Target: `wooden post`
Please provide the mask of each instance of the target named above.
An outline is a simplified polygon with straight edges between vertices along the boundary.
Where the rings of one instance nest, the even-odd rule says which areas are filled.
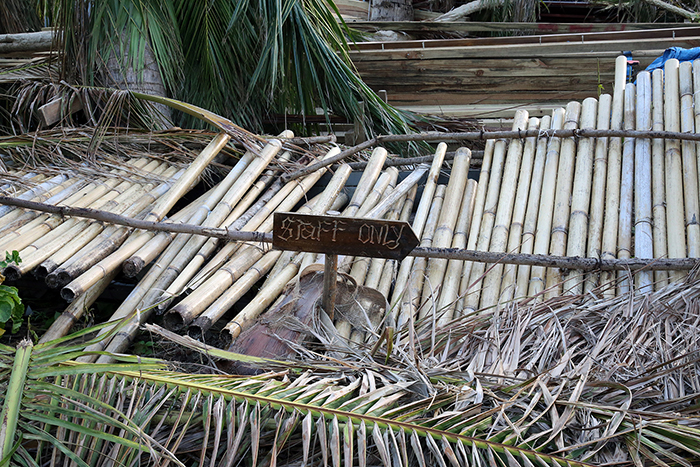
[[[334,320],[334,311],[337,289],[337,274],[338,258],[336,254],[326,254],[325,257],[324,272],[323,295],[323,307],[331,320]]]
[[[413,6],[411,0],[370,0],[369,17],[369,21],[412,21],[414,16]]]

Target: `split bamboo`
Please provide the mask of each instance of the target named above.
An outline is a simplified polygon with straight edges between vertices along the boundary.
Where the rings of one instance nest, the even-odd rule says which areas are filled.
[[[509,146],[504,166],[500,192],[498,198],[498,203],[496,207],[490,241],[486,244],[488,251],[505,252],[507,247],[509,230],[511,225],[516,192],[524,145],[524,140],[512,140]],[[489,308],[498,304],[500,295],[503,271],[503,265],[499,263],[491,266],[485,275],[481,289],[481,308]],[[517,110],[515,116],[512,130],[526,130],[529,116],[526,110]]]
[[[636,139],[635,144],[634,165],[634,204],[635,210],[634,233],[634,256],[638,258],[653,258],[653,237],[652,170],[651,141],[644,139]],[[649,130],[652,126],[652,94],[651,73],[644,71],[637,74],[636,103],[636,130]],[[635,276],[636,289],[641,293],[653,293],[653,273],[649,271],[639,271]],[[692,102],[692,95],[689,96]]]
[[[631,138],[625,138],[623,146],[622,159],[622,167],[620,187],[620,199],[617,255],[618,259],[626,259],[631,257],[632,247],[632,241],[634,189],[634,176],[635,140]],[[625,90],[624,107],[624,129],[633,129],[635,125],[636,88],[634,84],[628,83]],[[626,271],[618,271],[618,294],[629,293],[631,286],[630,274]]]
[[[601,254],[604,216],[605,210],[605,200],[607,167],[608,137],[597,138],[595,146],[593,176],[591,189],[590,216],[588,224],[587,256],[593,258],[599,258]],[[612,103],[612,95],[603,93],[599,98],[596,128],[601,129],[609,129]],[[585,283],[585,292],[590,291],[595,287],[599,279],[597,272],[589,274]]]
[[[683,170],[681,153],[679,140],[665,140],[665,182],[667,194],[666,210],[668,258],[686,258],[686,245],[683,183]],[[666,131],[680,131],[679,115],[680,110],[678,73],[679,63],[677,59],[671,59],[665,62],[664,71],[664,127]],[[680,271],[670,272],[670,279],[675,280],[680,280],[684,277]]]
[[[584,138],[579,141],[576,155],[573,185],[571,196],[571,209],[568,232],[566,255],[571,256],[586,256],[586,242],[588,235],[589,217],[591,197],[596,195],[591,192],[592,184],[594,156],[594,140],[590,138]],[[598,101],[592,97],[583,101],[580,123],[580,128],[596,128]],[[576,295],[581,294],[583,289],[583,277],[571,270],[570,275],[566,280],[564,289]]]
[[[532,252],[536,254],[548,254],[549,250],[556,184],[561,144],[561,138],[554,137],[549,140],[547,147],[544,168],[543,182],[541,194]],[[544,289],[547,270],[543,267],[532,267],[530,282],[528,288],[528,295],[532,297],[540,297]],[[559,129],[563,127],[565,111],[562,107],[553,111],[551,122],[551,129]]]
[[[664,139],[653,139],[652,144],[652,170],[653,234],[653,249],[655,258],[662,258],[667,256],[668,252],[667,244],[666,213],[665,160],[664,149]],[[652,120],[652,130],[664,130],[664,106],[663,102],[664,84],[664,74],[662,69],[655,69],[652,74],[652,97],[653,101]],[[668,285],[668,271],[655,271],[654,275],[656,290]],[[696,126],[700,126],[700,119],[696,113]],[[695,89],[700,89],[700,81],[696,81]],[[695,102],[700,102],[696,98]]]
[[[512,253],[519,253],[523,241],[523,233],[528,201],[532,189],[534,161],[536,153],[537,137],[526,138],[523,152],[512,217],[508,234],[508,243],[505,251]],[[505,265],[501,287],[500,302],[509,303],[517,294],[516,287],[517,265]],[[538,129],[541,121],[537,118],[530,118],[528,122],[528,129]]]
[[[538,138],[530,185],[530,190],[528,198],[528,204],[523,225],[522,243],[520,249],[521,253],[530,254],[533,252],[537,223],[538,214],[542,191],[545,163],[545,157],[547,153],[547,138]],[[518,269],[515,292],[515,298],[527,297],[530,280],[531,266],[523,265],[519,265]],[[546,131],[550,127],[551,121],[551,116],[544,116],[540,121],[539,128]]]

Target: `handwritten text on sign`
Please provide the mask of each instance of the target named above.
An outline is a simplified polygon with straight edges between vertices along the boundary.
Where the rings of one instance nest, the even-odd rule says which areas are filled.
[[[401,259],[420,243],[407,222],[340,217],[285,213],[274,213],[273,247],[280,249],[321,253]]]

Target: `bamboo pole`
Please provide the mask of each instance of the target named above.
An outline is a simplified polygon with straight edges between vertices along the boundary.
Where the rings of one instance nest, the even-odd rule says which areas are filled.
[[[348,217],[354,217],[372,190],[379,176],[388,153],[384,148],[376,148],[373,152],[367,166],[364,170],[349,204],[343,212],[343,216]]]
[[[515,197],[512,217],[508,234],[508,243],[505,251],[512,253],[519,253],[523,241],[523,233],[528,201],[533,186],[533,172],[537,143],[537,138],[527,138],[524,147]],[[505,265],[500,293],[500,301],[504,303],[510,302],[516,294],[517,265]],[[528,129],[539,129],[540,120],[536,118],[530,118],[528,122]]]
[[[469,230],[469,235],[467,243],[467,248],[471,250],[476,249],[479,236],[481,223],[484,211],[484,206],[488,188],[492,161],[496,140],[489,140],[486,142],[478,184],[474,204],[474,210]],[[469,281],[473,265],[473,262],[464,262],[462,271],[459,292],[459,297],[453,314],[457,317],[461,315],[464,309],[465,298],[470,285]]]
[[[602,245],[603,224],[605,209],[605,199],[607,167],[608,138],[597,138],[595,146],[593,176],[591,189],[590,216],[588,224],[587,257],[600,257]],[[596,128],[601,129],[609,129],[612,103],[612,95],[603,93],[599,98]],[[585,292],[592,290],[599,279],[596,274],[589,274],[585,283]]]
[[[407,323],[412,322],[419,308],[421,301],[421,293],[423,286],[425,269],[427,261],[423,258],[416,258],[412,266],[405,290],[400,296],[401,304],[397,321],[397,328],[402,329]],[[443,203],[446,187],[445,185],[437,185],[433,196],[428,214],[423,230],[420,247],[429,247],[432,243],[433,236]]]
[[[596,195],[591,191],[592,187],[594,156],[594,140],[590,138],[579,139],[576,155],[573,184],[571,195],[571,206],[566,253],[569,256],[587,256],[586,242],[588,235],[590,205],[591,197]],[[596,128],[598,100],[592,98],[588,98],[583,101],[580,124],[580,128]],[[579,274],[572,271],[564,284],[564,290],[577,295],[583,292],[583,277]]]
[[[16,196],[17,198],[27,200],[34,200],[54,187],[60,185],[70,178],[67,174],[60,174],[40,183]],[[4,216],[14,209],[10,206],[0,206],[0,216]],[[6,219],[1,219],[5,222],[6,222]]]
[[[653,234],[653,249],[655,258],[662,258],[668,256],[666,220],[666,201],[664,139],[653,139],[652,144],[652,170]],[[652,74],[652,97],[653,101],[652,120],[652,130],[664,130],[664,106],[663,102],[664,84],[664,74],[662,69],[655,69]],[[668,285],[668,271],[654,271],[655,285],[657,290]],[[696,81],[695,89],[700,89],[700,81]],[[699,119],[696,114],[696,126],[700,125]],[[700,74],[697,79],[700,80]]]
[[[651,141],[644,139],[636,139],[635,144],[634,167],[634,204],[635,210],[634,233],[634,256],[638,258],[653,258],[653,237],[652,172]],[[652,94],[651,73],[644,71],[637,74],[636,103],[636,130],[649,130],[652,126]],[[640,271],[635,276],[635,284],[638,292],[646,294],[653,292],[653,273],[649,271]],[[692,105],[692,93],[689,97]],[[688,72],[690,79],[690,68]]]
[[[694,258],[700,257],[700,195],[698,189],[698,167],[696,147],[696,143],[688,141],[682,141],[683,188],[685,201],[685,220],[687,236],[687,256]],[[691,62],[686,61],[679,65],[680,116],[680,128],[683,133],[695,133],[692,66]]]
[[[162,198],[144,219],[145,221],[159,222],[170,211],[175,204],[190,188],[196,181],[204,170],[214,158],[226,145],[230,139],[230,136],[224,133],[220,133],[208,144],[189,166],[185,173],[179,178],[166,197]]]
[[[608,171],[606,183],[606,207],[603,228],[601,259],[613,259],[617,257],[617,241],[619,217],[620,198],[622,140],[617,136],[609,139],[608,154]],[[615,79],[612,107],[611,122],[610,126],[611,130],[619,130],[623,127],[624,96],[627,68],[627,58],[621,55],[616,58]],[[601,283],[605,284],[615,279],[615,275],[604,272],[601,276]],[[608,287],[602,292],[605,296],[610,297],[614,296],[615,292],[614,288]]]
[[[417,168],[412,171],[400,184],[393,189],[389,195],[385,197],[363,217],[379,219],[388,211],[398,204],[400,206],[404,204],[399,201],[414,187],[415,187],[429,169],[429,164],[420,164]]]
[[[633,207],[635,140],[631,138],[626,138],[623,144],[621,181],[620,188],[620,201],[618,231],[618,238],[617,257],[621,259],[631,258],[632,246]],[[624,106],[624,125],[626,129],[633,129],[635,125],[635,119],[636,89],[634,84],[628,83],[625,90]],[[618,294],[627,294],[630,290],[631,284],[629,273],[621,270],[618,274]]]
[[[680,142],[676,140],[665,140],[665,181],[667,196],[666,210],[668,243],[668,258],[686,258],[685,216],[683,202],[684,198],[683,187],[683,171]],[[664,93],[664,128],[668,131],[678,131],[680,127],[679,117],[680,111],[678,74],[679,70],[679,62],[675,59],[671,59],[665,62],[664,71],[665,80]],[[681,272],[675,271],[670,273],[669,278],[673,281],[681,280],[684,276]]]
[[[61,289],[61,297],[66,301],[71,302],[112,271],[121,268],[125,260],[130,257],[145,244],[153,238],[155,232],[143,231],[137,231],[130,236],[121,246],[67,284]],[[195,200],[170,218],[168,222],[175,223],[186,222],[203,201],[211,194],[212,189]]]
[[[550,254],[562,256],[566,253],[567,234],[570,212],[570,206],[575,165],[576,141],[572,138],[564,138],[561,143],[559,166],[557,177],[552,224],[552,230],[550,242]],[[546,298],[550,298],[561,294],[562,288],[562,275],[560,270],[548,270],[546,282],[547,286]],[[570,102],[566,109],[564,128],[573,128],[578,126],[581,109],[581,104],[577,102]]]
[[[431,246],[438,248],[445,248],[452,246],[455,228],[464,198],[471,158],[471,151],[466,148],[459,148],[454,159],[443,203],[448,209],[441,210]],[[439,294],[448,264],[445,259],[430,259],[427,264],[425,280],[421,296],[423,301],[430,300],[438,307],[438,315],[444,311],[439,306]],[[429,308],[424,306],[420,311],[419,318],[424,318]]]
[[[561,140],[559,137],[550,138],[547,147],[542,188],[535,233],[533,249],[533,254],[548,254],[551,236],[552,217],[554,206]],[[528,295],[533,297],[541,295],[545,285],[546,269],[541,267],[532,267],[530,282],[528,288]],[[561,129],[564,123],[565,111],[562,107],[553,111],[551,123],[551,129]]]
[[[86,246],[68,260],[64,262],[52,272],[46,276],[46,282],[49,287],[56,288],[63,287],[84,272],[117,249],[132,233],[133,229],[123,226],[110,225]],[[171,179],[161,184],[142,197],[133,205],[121,214],[127,216],[142,217],[145,210],[151,205],[170,188],[176,179],[180,177],[183,171],[179,170],[172,175]]]
[[[537,138],[536,151],[533,166],[527,208],[523,225],[522,243],[520,249],[521,253],[530,254],[533,252],[540,201],[542,192],[545,163],[545,157],[547,153],[547,144],[548,142],[546,138]],[[531,267],[527,265],[520,265],[518,268],[514,298],[519,298],[527,296],[530,279]],[[542,131],[549,129],[551,122],[551,116],[546,115],[540,120],[539,127]]]
[[[418,205],[412,226],[414,232],[418,238],[421,238],[425,224],[435,191],[438,179],[445,155],[447,147],[446,143],[440,143],[436,149],[430,169],[428,173],[422,195]],[[405,290],[408,282],[414,260],[413,257],[407,257],[402,261],[397,274],[394,290],[391,299],[392,321],[396,323],[399,313],[399,309],[398,305]]]
[[[492,229],[490,242],[485,244],[485,250],[497,252],[505,252],[507,247],[509,230],[511,226],[516,190],[521,163],[524,144],[524,140],[512,140],[509,146],[504,166],[502,181],[502,188],[499,194]],[[484,278],[481,289],[481,308],[496,306],[499,300],[503,270],[503,264],[496,264],[490,267]],[[529,114],[523,110],[518,110],[515,115],[513,129],[526,130]]]
[[[438,304],[438,308],[440,315],[437,325],[439,327],[445,327],[454,317],[454,310],[459,293],[459,288],[461,280],[461,272],[463,268],[463,261],[459,260],[449,260],[447,266],[442,283]],[[474,206],[474,202],[477,189],[477,181],[468,178],[463,196],[452,242],[452,248],[456,248],[461,249],[465,248],[469,234],[468,230],[471,223]]]
[[[500,194],[501,182],[505,160],[507,140],[496,140],[493,152],[493,159],[488,186],[478,238],[476,245],[476,250],[487,251],[489,247],[496,214],[497,205]],[[465,298],[464,303],[464,309],[463,313],[467,314],[475,311],[478,307],[481,295],[482,282],[486,265],[479,263],[472,266],[469,277],[467,286],[464,291],[468,293]],[[513,125],[516,130],[523,131],[517,126],[520,122],[514,122]]]

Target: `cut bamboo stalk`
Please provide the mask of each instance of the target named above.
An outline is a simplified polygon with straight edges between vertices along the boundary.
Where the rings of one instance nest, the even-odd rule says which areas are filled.
[[[16,230],[43,214],[33,211],[16,210],[17,216],[10,215],[16,211],[10,213],[0,220],[0,239],[8,232]],[[61,204],[67,198],[83,188],[88,184],[87,180],[73,180],[73,183],[46,200],[45,203],[55,205]]]
[[[257,245],[247,245],[239,250],[232,259],[194,290],[166,315],[165,325],[171,329],[178,329],[196,318],[254,263],[261,258],[264,252],[262,247]],[[292,209],[305,195],[311,187],[315,184],[326,170],[320,170],[299,181],[290,182],[295,187],[275,209],[279,212],[286,212]],[[273,220],[273,212],[268,212],[268,217],[257,227],[259,220],[263,218],[261,209],[242,230],[257,229],[263,232],[268,232],[272,230]],[[331,151],[329,158],[335,151]]]
[[[631,258],[632,248],[632,242],[634,187],[634,179],[635,139],[626,137],[623,144],[621,181],[620,188],[620,206],[618,230],[618,239],[617,258],[622,259]],[[635,125],[636,89],[634,84],[628,83],[625,90],[624,109],[624,129],[634,129]],[[627,271],[618,271],[618,294],[624,294],[629,293],[631,285],[630,276]]]
[[[667,195],[666,216],[667,220],[668,258],[686,258],[685,212],[684,214],[683,171],[680,143],[678,140],[666,139],[665,144],[665,178]],[[678,80],[679,62],[675,59],[671,59],[665,62],[664,71],[665,78],[664,95],[664,127],[666,131],[680,131],[679,117],[680,113],[679,84]],[[669,274],[669,278],[674,281],[681,280],[685,275],[679,271],[674,271]]]
[[[548,254],[551,236],[552,217],[554,208],[554,202],[561,144],[561,138],[551,137],[547,146],[542,187],[533,247],[532,252],[536,254]],[[531,276],[528,288],[528,296],[540,298],[545,286],[546,268],[537,266],[531,268]],[[559,129],[563,127],[565,112],[563,108],[553,110],[551,129]]]
[[[486,250],[497,252],[506,252],[509,231],[511,224],[514,204],[520,169],[524,144],[524,140],[512,140],[508,149],[503,171],[502,184],[496,207],[490,241],[486,246]],[[494,306],[498,304],[502,281],[503,265],[499,263],[491,266],[484,278],[481,289],[481,308]],[[523,110],[518,110],[515,115],[513,126],[513,130],[526,130],[529,114]]]
[[[396,260],[389,260],[384,262],[384,266],[382,272],[379,283],[377,284],[376,289],[385,296],[388,300],[390,297],[391,286],[395,279],[398,265]],[[409,222],[412,212],[418,188],[417,183],[408,191],[399,215],[399,220],[406,222]]]
[[[240,179],[242,174],[247,170],[256,159],[256,156],[251,151],[247,151],[239,160],[227,175],[215,188],[207,199],[200,207],[198,211],[192,216],[188,222],[199,225],[205,220],[208,215],[222,200],[225,195],[232,190],[233,185]],[[174,240],[184,244],[190,236],[185,234],[181,234],[177,236],[170,233],[163,232],[158,234],[130,258],[124,263],[124,271],[127,277],[132,277],[139,273],[144,267],[152,261]]]
[[[240,230],[283,186],[281,180],[274,181],[277,171],[268,169],[248,191],[221,225],[233,231]],[[219,240],[215,238],[209,238],[190,262],[186,265],[182,272],[169,287],[170,291],[179,291],[184,289],[189,281],[196,273],[215,250],[219,244]],[[277,158],[281,161],[287,161],[292,156],[288,150]]]
[[[608,172],[606,182],[606,205],[603,228],[601,259],[617,259],[617,240],[619,219],[621,174],[622,168],[622,140],[618,137],[613,137],[609,139],[608,156]],[[627,68],[627,58],[621,55],[616,58],[615,78],[610,129],[615,130],[623,129],[624,96]],[[615,279],[615,274],[610,272],[602,272],[601,277],[601,284],[606,284]],[[603,291],[604,296],[611,297],[615,295],[615,289],[607,286]]]
[[[525,140],[515,196],[512,217],[508,234],[508,243],[506,249],[509,253],[519,253],[523,240],[523,231],[528,201],[532,188],[532,182],[535,154],[536,156],[537,138],[532,137]],[[516,294],[516,288],[517,265],[505,265],[503,269],[503,278],[501,284],[500,301],[504,303],[510,302]],[[540,122],[538,118],[530,118],[528,122],[528,129],[538,129]]]
[[[46,282],[49,287],[56,288],[64,286],[117,249],[129,236],[133,229],[123,226],[110,225],[79,252],[63,263],[46,277]],[[168,170],[164,175],[171,175],[171,179],[155,188],[141,198],[121,214],[130,217],[135,216],[142,219],[145,210],[169,189],[176,179],[182,174],[182,170],[172,173],[170,172],[176,170],[174,167]]]
[[[475,250],[477,246],[481,223],[483,217],[484,207],[490,175],[492,159],[495,146],[495,140],[489,140],[486,142],[478,184],[474,204],[474,210],[472,217],[467,244],[467,249]],[[470,285],[469,280],[474,263],[470,261],[465,261],[462,270],[459,293],[459,297],[453,314],[457,317],[461,315],[464,309],[465,298]]]
[[[382,199],[376,206],[365,215],[363,217],[378,219],[382,218],[382,216],[396,205],[402,206],[404,204],[400,201],[412,188],[416,186],[419,181],[429,169],[429,164],[420,164],[416,169],[411,172],[396,188],[392,190],[390,194]]]
[[[499,138],[495,143],[493,154],[493,160],[483,212],[478,238],[475,250],[488,251],[495,221],[496,211],[500,194],[501,181],[505,164],[507,141]],[[482,285],[486,264],[478,263],[472,266],[465,292],[467,293],[464,302],[464,313],[467,314],[477,310],[480,301]],[[521,121],[514,121],[512,129],[522,131]]]
[[[437,147],[433,159],[425,184],[421,198],[412,224],[412,228],[417,237],[421,238],[432,202],[441,168],[443,163],[447,147],[446,143],[440,143]],[[400,297],[404,293],[411,271],[412,266],[414,262],[414,258],[409,256],[402,260],[397,276],[393,294],[391,298],[392,321],[396,322],[398,316]]]
[[[563,138],[561,144],[559,163],[552,221],[552,230],[550,242],[550,255],[564,256],[566,252],[567,235],[570,211],[570,202],[571,198],[575,165],[576,145],[574,138]],[[562,294],[562,277],[561,270],[551,269],[547,273],[546,282],[547,286],[546,299]],[[577,102],[570,102],[567,106],[564,127],[566,129],[577,128],[581,111],[581,104]]]
[[[188,331],[189,335],[195,338],[202,338],[211,327],[217,321],[246,293],[266,274],[269,272],[283,251],[269,251],[238,279],[223,293],[193,322]],[[269,297],[270,302],[277,296]],[[293,275],[287,279],[291,280]]]
[[[587,257],[600,258],[602,245],[603,224],[605,209],[605,201],[607,166],[608,137],[596,138],[594,158],[593,177],[591,191],[590,218],[588,225]],[[612,95],[603,93],[599,98],[596,128],[605,130],[609,129],[612,103]],[[585,283],[585,292],[590,291],[595,287],[599,279],[599,273],[590,273]]]
[[[68,260],[79,257],[80,251],[107,229],[110,232],[116,230],[117,226],[110,226],[98,221],[85,223],[82,231],[71,239],[58,250],[36,267],[34,272],[36,277],[40,279],[44,278]],[[114,200],[119,203],[112,212],[129,217],[134,217],[166,191],[170,184],[161,184],[156,188],[153,183],[148,183],[142,186],[134,185],[131,196],[126,192]],[[163,165],[164,172],[153,172],[169,178],[174,175],[177,169]]]
[[[44,344],[53,340],[58,339],[66,335],[74,324],[81,318],[107,287],[118,273],[118,269],[114,268],[111,272],[98,281],[88,289],[76,300],[72,301],[69,305],[42,336],[38,343]]]
[[[61,290],[61,297],[66,301],[71,302],[112,271],[121,268],[125,260],[130,257],[146,243],[153,238],[155,232],[149,232],[137,231],[115,251],[107,256],[96,264],[74,279]],[[169,222],[186,222],[192,214],[199,206],[211,193],[212,189],[207,192],[174,215],[170,218]]]
[[[251,326],[260,314],[265,311],[282,292],[287,285],[296,275],[298,271],[298,264],[292,263],[284,268],[274,281],[261,289],[253,300],[230,322],[223,329],[221,335],[227,346],[240,335],[241,332]]]
[[[387,260],[383,258],[372,258],[370,264],[365,281],[362,285],[366,287],[377,289],[383,273],[385,264]],[[399,220],[405,201],[406,195],[404,194],[403,198],[395,201],[384,217],[388,220]],[[394,192],[393,191],[389,196],[393,196]],[[417,186],[413,184],[413,188],[417,188]]]
[[[209,164],[227,144],[231,137],[224,133],[220,133],[208,144],[189,166],[185,173],[180,178],[171,189],[166,197],[162,198],[144,219],[148,221],[159,222],[172,208],[175,204],[190,188],[196,181]]]
[[[306,177],[299,182],[295,181],[289,182],[273,196],[265,205],[260,208],[240,230],[245,231],[258,231],[267,232],[272,231],[273,218],[272,213],[276,211],[283,212],[292,209],[296,203],[302,199],[308,191],[325,172],[325,168]],[[242,248],[242,244],[234,242],[229,242],[221,248],[213,258],[187,283],[186,288],[193,290],[197,287]],[[340,150],[334,147],[323,158],[332,157]],[[182,290],[171,290],[167,293],[176,294]]]
[[[437,325],[439,327],[443,327],[454,318],[454,310],[459,293],[459,289],[461,280],[461,274],[464,262],[460,260],[449,260],[442,284],[438,304],[438,308],[440,315]],[[455,231],[452,241],[451,248],[457,248],[461,249],[465,248],[469,234],[468,230],[471,223],[474,206],[474,202],[477,189],[477,181],[468,178],[461,203],[459,214],[455,227]]]
[[[355,216],[374,186],[383,166],[388,154],[385,148],[377,147],[373,152],[352,196],[350,203],[343,212],[343,216],[347,217],[351,217]]]
[[[433,237],[431,246],[439,248],[449,248],[452,244],[457,221],[460,214],[466,188],[471,158],[471,151],[466,148],[460,148],[456,151],[443,203],[448,209],[441,210]],[[438,310],[438,314],[444,312],[439,305],[439,293],[448,264],[448,260],[432,258],[427,261],[426,275],[421,296],[423,301],[430,300]],[[428,306],[424,306],[419,313],[419,319],[424,318],[428,310]]]
[[[586,256],[587,250],[586,242],[588,235],[589,219],[594,159],[594,138],[582,138],[578,142],[575,164],[573,184],[571,195],[571,203],[566,252],[567,256]],[[579,128],[596,128],[598,101],[593,98],[588,98],[583,101]],[[576,295],[582,294],[584,277],[580,272],[570,271],[564,285],[564,290]]]
[[[401,301],[401,306],[397,322],[397,328],[401,329],[410,321],[412,322],[419,308],[427,260],[426,258],[415,258],[407,283],[405,292],[400,295]],[[425,247],[431,246],[433,237],[443,203],[446,187],[445,185],[437,185],[432,200],[429,212],[423,230],[420,246]]]
[[[537,139],[536,153],[533,165],[532,176],[530,184],[530,192],[528,198],[528,203],[523,228],[522,241],[520,249],[521,253],[530,254],[533,252],[537,223],[538,213],[540,204],[543,182],[545,163],[545,157],[547,153],[547,138],[543,137]],[[521,265],[518,268],[515,293],[516,298],[527,296],[530,279],[531,266]],[[543,116],[539,125],[540,130],[545,131],[550,128],[551,120],[551,116]]]
[[[665,258],[668,254],[667,242],[666,215],[665,159],[664,150],[665,143],[663,139],[653,139],[652,144],[652,180],[653,220],[654,258]],[[664,131],[664,106],[663,102],[664,84],[664,75],[662,69],[655,69],[652,74],[652,91],[653,105],[652,116],[653,120],[652,129]],[[657,290],[668,285],[668,271],[654,271],[655,285]],[[698,77],[695,81],[695,89],[700,89],[700,74],[694,72]],[[700,125],[700,117],[696,112],[696,126]],[[696,98],[695,102],[699,102]]]
[[[70,178],[66,173],[52,177],[51,179],[44,181],[16,196],[15,197],[20,199],[27,200],[35,199],[54,187],[63,183]],[[2,205],[4,206],[0,206],[0,216],[4,216],[14,209],[12,206]]]
[[[653,258],[652,191],[652,175],[651,140],[638,138],[635,142],[634,167],[634,205],[635,209],[634,232],[634,256],[638,258]],[[650,130],[652,126],[651,120],[652,114],[652,93],[651,76],[649,72],[644,71],[637,74],[636,103],[636,130]],[[635,276],[635,283],[638,292],[645,294],[653,292],[653,273],[649,271],[639,271]],[[689,97],[692,106],[692,93],[689,93]],[[688,78],[691,79],[689,66],[688,71]],[[690,119],[693,118],[691,109]]]
[[[687,257],[700,258],[700,201],[698,187],[698,169],[696,143],[691,141],[684,141],[681,143],[682,153],[683,179],[683,188],[685,199],[685,220],[687,236]],[[688,60],[679,65],[680,116],[680,130],[684,133],[695,133],[695,124],[694,117],[692,64]]]
[[[390,167],[378,179],[371,193],[370,193],[360,209],[357,213],[357,217],[366,217],[366,215],[380,200],[385,194],[388,195],[393,189],[396,183],[398,176],[398,170],[394,167]],[[365,282],[365,277],[369,268],[371,258],[365,257],[351,257],[347,256],[343,259],[348,264],[352,261],[349,274],[354,279],[357,284],[361,285]],[[343,269],[341,264],[339,269]]]

